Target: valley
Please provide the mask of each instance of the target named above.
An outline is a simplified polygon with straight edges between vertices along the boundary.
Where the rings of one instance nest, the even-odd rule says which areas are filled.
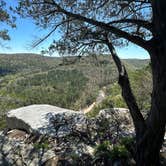
[[[112,59],[109,55],[103,55],[97,56],[91,55],[83,57],[48,57],[35,54],[0,54],[0,111],[1,127],[2,129],[5,125],[4,119],[7,111],[20,107],[35,104],[49,104],[78,111],[88,107],[95,102],[99,92],[104,86],[105,88],[104,93],[106,94],[104,103],[111,102],[114,107],[125,107],[125,104],[120,94],[121,94],[120,89],[117,84],[117,71]],[[128,70],[134,91],[137,94],[140,106],[144,109],[148,108],[149,94],[151,88],[148,83],[147,88],[145,82],[149,83],[151,80],[151,75],[149,69],[148,69],[149,60],[125,59],[124,62]],[[144,93],[145,99],[142,99],[142,93]],[[145,71],[141,69],[147,68]]]

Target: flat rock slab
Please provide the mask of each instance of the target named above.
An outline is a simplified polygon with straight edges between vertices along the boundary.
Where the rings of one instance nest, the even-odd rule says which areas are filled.
[[[83,115],[82,113],[71,110],[65,109],[50,105],[31,105],[29,106],[23,107],[9,111],[7,115],[7,127],[10,129],[19,129],[24,130],[29,133],[32,133],[37,134],[35,133],[44,134],[42,135],[47,134],[50,136],[54,136],[57,131],[56,132],[55,124],[51,121],[54,120],[54,117],[57,117],[61,119],[65,118],[68,119],[68,117],[77,117],[75,123],[77,123],[79,118],[78,117],[82,117]]]

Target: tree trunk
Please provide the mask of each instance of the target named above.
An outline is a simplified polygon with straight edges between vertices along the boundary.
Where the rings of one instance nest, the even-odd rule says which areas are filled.
[[[152,0],[153,22],[153,38],[149,43],[149,48],[148,50],[150,55],[153,81],[153,87],[151,105],[150,115],[146,121],[146,130],[142,137],[138,138],[137,143],[136,161],[138,166],[156,166],[160,165],[159,154],[164,138],[165,131],[166,117],[166,8],[165,10],[166,5],[166,1],[164,0]]]
[[[145,123],[137,106],[137,104],[131,90],[130,85],[127,74],[116,53],[111,43],[109,43],[109,40],[106,40],[106,44],[107,44],[110,50],[119,72],[119,83],[122,89],[122,94],[128,106],[135,126],[136,136],[136,152],[134,156],[137,164],[137,166],[160,166],[160,159],[159,155],[162,145],[164,138],[165,133],[166,115],[166,8],[166,0],[152,0],[153,20],[152,26],[153,32],[153,38],[146,43],[147,48],[146,48],[150,55],[151,61],[152,74],[153,82],[153,87],[150,113]]]
[[[147,125],[147,129],[142,138],[141,137],[137,143],[137,152],[136,156],[137,164],[139,166],[141,165],[146,166],[158,166],[159,164],[159,153],[164,139],[166,119],[166,8],[165,10],[166,5],[166,1],[164,0],[152,0],[153,20],[153,38],[150,42],[149,47],[149,52],[151,60],[151,64],[153,81],[153,87],[151,105],[151,109],[149,117],[148,117],[146,125]]]
[[[153,46],[150,53],[151,57],[152,74],[153,78],[153,89],[152,96],[151,109],[150,114],[146,122],[147,129],[146,130],[143,136],[138,139],[137,144],[137,150],[136,157],[137,165],[140,166],[156,166],[160,165],[159,158],[159,154],[164,138],[165,131],[166,117],[166,39],[165,42],[161,42],[159,43],[153,42]]]
[[[122,95],[126,102],[130,111],[133,121],[135,127],[136,135],[136,153],[134,157],[138,166],[156,166],[160,165],[159,154],[163,141],[165,131],[166,107],[166,100],[165,102],[166,96],[166,57],[163,56],[163,48],[161,52],[159,51],[154,51],[161,47],[155,47],[157,46],[155,42],[150,42],[154,45],[148,48],[154,48],[149,50],[151,56],[153,81],[153,90],[152,97],[151,110],[150,114],[148,118],[145,122],[143,117],[137,105],[136,100],[132,92],[129,81],[127,72],[125,68],[122,64],[111,42],[107,38],[107,44],[109,48],[115,63],[118,69],[119,75],[119,84],[122,90]]]

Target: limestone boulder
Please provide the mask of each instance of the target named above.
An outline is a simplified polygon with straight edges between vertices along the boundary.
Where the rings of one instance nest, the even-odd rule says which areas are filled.
[[[31,105],[29,106],[23,107],[9,111],[7,115],[7,127],[10,129],[19,129],[24,130],[29,133],[36,134],[46,135],[51,136],[62,137],[70,134],[75,130],[79,132],[86,132],[87,127],[86,122],[87,120],[84,114],[72,110],[61,108],[55,106],[49,105]]]
[[[90,132],[95,136],[93,136],[95,140],[102,140],[104,137],[104,140],[113,140],[111,141],[115,143],[117,142],[119,138],[128,136],[126,137],[134,136],[134,128],[130,114],[128,109],[122,108],[107,108],[109,109],[105,109],[101,110],[94,120],[95,120],[94,126],[96,132]]]

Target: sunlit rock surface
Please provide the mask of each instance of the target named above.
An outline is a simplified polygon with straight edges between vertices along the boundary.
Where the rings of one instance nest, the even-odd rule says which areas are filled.
[[[74,128],[79,131],[86,130],[86,122],[86,118],[82,113],[71,110],[70,110],[49,105],[32,105],[30,106],[23,107],[13,110],[9,111],[7,115],[7,127],[10,129],[20,129],[24,130],[29,133],[33,133],[52,136],[57,136],[62,137],[60,136],[65,136],[71,133],[71,130]]]
[[[77,158],[77,164],[87,165],[92,163],[95,148],[95,146],[104,140],[108,140],[113,143],[117,142],[119,138],[129,136],[134,136],[134,129],[130,114],[128,109],[120,108],[113,108],[101,110],[98,115],[94,118],[87,118],[83,113],[57,107],[49,105],[33,105],[9,111],[7,115],[7,122],[8,128],[4,132],[0,132],[0,165],[14,165],[19,166],[21,165],[36,166],[65,165],[72,165],[76,164],[76,160]],[[165,145],[162,150],[162,154],[165,155]]]

